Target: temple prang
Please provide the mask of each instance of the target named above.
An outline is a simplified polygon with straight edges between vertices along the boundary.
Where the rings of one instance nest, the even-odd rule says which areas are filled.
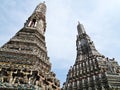
[[[68,72],[67,76],[66,81],[63,85],[63,86],[62,90],[120,90],[120,66],[119,66],[117,61],[113,58],[114,59],[110,59],[99,53],[95,47],[93,42],[87,34],[82,24],[78,23],[77,28],[78,33],[76,42],[76,46],[77,54],[75,62],[73,66],[71,66]]]
[[[57,80],[56,75],[55,73],[51,71],[51,67],[50,58],[48,57],[45,39],[46,23],[46,7],[45,3],[40,3],[35,9],[31,16],[28,19],[25,23],[23,28],[19,31],[18,31],[14,37],[13,37],[5,44],[0,48],[0,90],[60,90],[60,83],[58,79]]]

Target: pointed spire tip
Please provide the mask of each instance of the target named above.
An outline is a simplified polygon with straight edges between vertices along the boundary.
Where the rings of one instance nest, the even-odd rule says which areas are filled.
[[[45,1],[42,2],[45,4]]]

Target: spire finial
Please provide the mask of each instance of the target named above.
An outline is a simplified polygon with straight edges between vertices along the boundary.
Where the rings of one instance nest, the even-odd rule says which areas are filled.
[[[85,33],[86,33],[83,25],[79,23],[81,22],[78,21],[78,23],[77,27],[78,33],[79,35]]]
[[[44,16],[46,12],[46,8],[45,1],[44,1],[38,5],[37,6],[34,12],[40,12],[44,14]]]
[[[79,24],[80,24],[79,20],[78,23]]]
[[[45,1],[42,2],[45,4]]]

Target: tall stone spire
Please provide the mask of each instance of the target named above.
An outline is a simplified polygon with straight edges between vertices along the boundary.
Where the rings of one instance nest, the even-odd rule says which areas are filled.
[[[79,59],[76,60],[82,60],[84,57],[92,55],[100,55],[100,54],[96,49],[93,42],[88,35],[87,35],[83,25],[79,23],[78,22],[77,29],[78,33],[76,43],[77,51],[77,55]]]
[[[79,20],[78,22],[77,28],[78,32],[78,35],[82,34],[86,34],[84,27],[82,24],[80,24]]]
[[[40,33],[44,35],[46,28],[46,6],[44,1],[43,3],[41,3],[38,5],[37,6],[34,11],[32,15],[28,18],[27,22],[26,22],[24,27],[27,28],[32,28],[38,30],[39,32]]]
[[[93,43],[90,38],[86,33],[84,28],[82,24],[78,23],[78,24],[77,28],[78,32],[76,43],[77,51],[77,56],[74,65],[70,67],[70,68],[67,75],[66,81],[63,85],[63,86],[62,90],[111,90],[120,89],[120,80],[119,82],[120,74],[120,67],[117,62],[113,59],[106,58],[97,51]]]
[[[55,77],[56,75],[55,73],[51,71],[51,67],[50,58],[48,57],[47,50],[44,33],[45,33],[46,25],[45,15],[46,11],[46,7],[45,3],[40,3],[36,8],[30,17],[29,17],[24,26],[21,30],[17,32],[15,36],[14,36],[5,44],[0,48],[0,90],[19,90],[17,89],[24,90],[60,90],[60,84],[59,80]]]

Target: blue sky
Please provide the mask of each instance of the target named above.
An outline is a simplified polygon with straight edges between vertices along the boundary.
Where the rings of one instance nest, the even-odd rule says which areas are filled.
[[[70,66],[74,64],[76,57],[76,42],[77,28],[76,30],[77,22],[79,21],[83,24],[88,34],[94,42],[96,47],[100,53],[106,56],[107,57],[112,58],[114,57],[120,64],[120,11],[120,0],[69,0],[44,0],[46,1],[47,9],[46,18],[47,24],[46,35],[45,33],[47,45],[48,55],[50,58],[52,65],[52,69],[57,75],[58,79],[60,79],[62,84],[65,81],[66,75]],[[15,35],[16,32],[20,30],[23,26],[28,17],[31,15],[36,6],[37,5],[41,2],[44,2],[41,0],[0,0],[1,5],[0,6],[0,46],[1,46],[8,41],[11,37]]]

